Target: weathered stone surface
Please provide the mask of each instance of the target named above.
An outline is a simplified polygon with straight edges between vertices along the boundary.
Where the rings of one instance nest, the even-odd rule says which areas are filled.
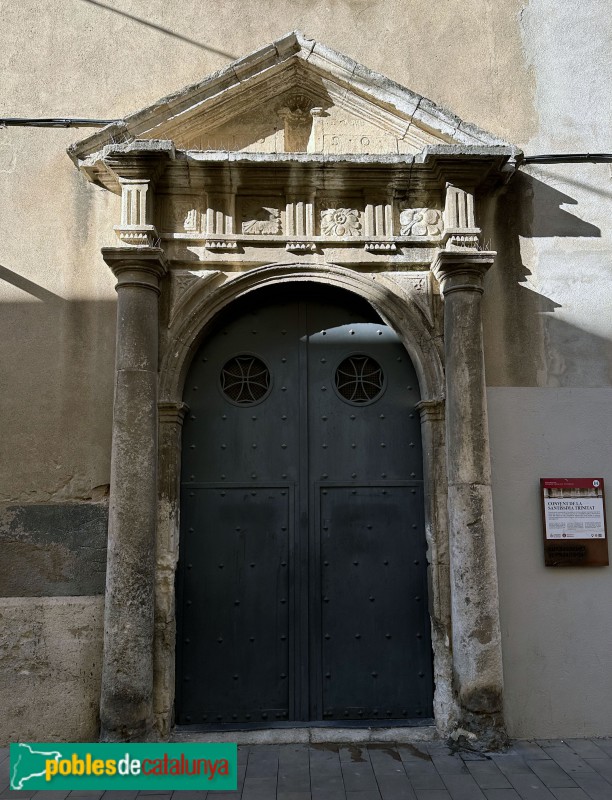
[[[106,547],[108,516],[107,503],[57,503],[0,507],[0,595],[7,597],[21,597],[98,595],[104,593],[106,566]]]
[[[456,690],[461,711],[456,735],[463,736],[462,731],[477,737],[488,746],[499,746],[505,739],[503,720],[503,680],[497,573],[494,535],[484,369],[484,356],[480,307],[483,277],[494,258],[495,253],[440,251],[432,267],[439,282],[444,301],[444,339],[446,362],[446,430],[453,665]]]
[[[102,637],[103,597],[59,598],[0,598],[0,746],[16,741],[95,741],[98,733],[98,712],[102,655]]]
[[[522,168],[520,191],[496,194],[497,211],[482,226],[500,255],[488,277],[484,301],[487,380],[505,399],[489,409],[493,440],[494,494],[506,654],[506,684],[512,675],[507,711],[514,735],[609,734],[612,698],[606,683],[612,650],[606,613],[612,602],[612,585],[605,571],[552,574],[542,567],[540,518],[533,486],[540,474],[599,474],[609,468],[609,446],[604,436],[609,389],[610,383],[610,288],[603,278],[610,259],[610,175],[607,165],[564,164]],[[100,258],[100,245],[116,241],[111,229],[119,217],[119,199],[81,180],[63,153],[75,136],[74,130],[7,128],[0,130],[0,169],[6,190],[0,196],[0,213],[5,231],[1,257],[3,406],[0,451],[2,500],[11,503],[86,500],[92,487],[109,482],[115,311],[114,280]],[[604,0],[564,4],[551,0],[510,0],[491,11],[477,0],[400,10],[396,0],[328,4],[317,0],[300,6],[300,24],[313,35],[419,91],[405,100],[408,113],[422,93],[534,153],[608,150],[610,112],[609,4]],[[217,4],[212,22],[199,5],[168,0],[145,10],[133,0],[118,4],[67,3],[49,4],[24,0],[3,5],[0,37],[9,68],[4,72],[4,114],[35,117],[71,114],[116,119],[217,69],[215,93],[249,73],[249,56],[227,69],[228,62],[295,25],[296,2],[276,5],[272,14],[258,2]],[[292,51],[293,39],[283,39],[259,52],[262,65]],[[356,67],[352,84],[366,83],[372,93],[392,90]],[[176,258],[186,265],[192,252],[185,246]],[[116,142],[126,133],[125,125],[112,130]],[[335,264],[340,250],[326,259]]]
[[[155,537],[157,514],[157,376],[159,280],[165,272],[165,260],[158,248],[106,248],[103,253],[118,279],[117,340],[116,374],[111,472],[107,581],[104,628],[104,654],[100,708],[102,741],[146,740],[152,735]]]
[[[194,85],[189,86],[128,117],[121,124],[112,126],[72,146],[68,151],[75,162],[84,164],[107,146],[118,135],[129,138],[173,139],[184,150],[255,150],[259,152],[288,151],[282,113],[297,92],[304,99],[307,111],[332,108],[332,113],[316,114],[311,124],[319,126],[320,132],[313,131],[308,142],[308,151],[369,152],[419,152],[425,145],[443,143],[505,145],[504,141],[470,124],[460,129],[462,122],[456,115],[358,63],[349,57],[294,31]],[[261,85],[256,94],[247,87],[255,81]],[[265,74],[266,90],[262,97],[261,84]]]

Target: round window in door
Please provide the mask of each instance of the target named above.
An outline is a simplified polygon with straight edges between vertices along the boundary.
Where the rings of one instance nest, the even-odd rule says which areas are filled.
[[[230,358],[222,367],[220,375],[220,386],[225,397],[233,403],[244,406],[254,405],[264,400],[271,388],[271,378],[269,369],[262,359],[252,354],[244,353]]]
[[[371,356],[364,354],[353,354],[343,360],[337,367],[335,375],[335,388],[338,394],[349,403],[356,405],[362,405],[373,402],[381,395],[384,390],[385,377],[382,366]]]

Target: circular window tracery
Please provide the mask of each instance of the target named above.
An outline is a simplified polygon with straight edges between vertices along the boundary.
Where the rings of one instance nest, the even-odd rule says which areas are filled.
[[[335,387],[338,394],[349,403],[359,405],[370,403],[377,399],[384,389],[385,377],[381,365],[373,358],[364,354],[356,354],[348,357],[342,361],[336,369],[335,378]]]
[[[240,354],[227,361],[221,369],[220,378],[221,389],[226,398],[238,405],[253,405],[263,400],[269,392],[271,387],[271,379],[270,372],[266,364],[259,358],[251,354]]]

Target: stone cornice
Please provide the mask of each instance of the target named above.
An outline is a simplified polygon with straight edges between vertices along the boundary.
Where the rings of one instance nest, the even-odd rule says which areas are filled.
[[[410,184],[438,186],[448,182],[477,187],[485,193],[508,178],[508,169],[514,170],[518,151],[512,146],[452,145],[438,145],[426,147],[418,154],[304,153],[262,153],[223,151],[185,151],[176,148],[171,140],[138,140],[128,144],[111,144],[81,161],[79,167],[88,179],[114,192],[120,192],[120,179],[144,177],[154,181],[162,179],[166,185],[192,190],[203,189],[212,183],[229,189],[238,183],[242,185],[281,184],[288,188],[349,186],[358,187],[368,186],[379,192],[395,188],[407,188]]]
[[[409,129],[421,130],[438,142],[462,145],[507,145],[504,141],[470,123],[466,123],[454,114],[391,80],[297,31],[293,31],[198,82],[176,92],[77,143],[69,148],[69,156],[78,164],[114,141],[126,141],[141,137],[176,138],[175,132],[189,128],[196,118],[214,119],[216,125],[226,114],[229,100],[231,110],[244,111],[262,86],[274,95],[293,87],[300,88],[325,78],[329,85],[328,91],[338,90],[340,94],[350,98],[355,107],[379,109],[389,122],[409,135]]]

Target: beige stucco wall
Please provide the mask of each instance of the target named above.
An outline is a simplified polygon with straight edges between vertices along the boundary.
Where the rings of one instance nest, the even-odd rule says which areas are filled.
[[[592,736],[610,734],[612,682],[612,629],[609,623],[612,586],[609,567],[551,569],[544,566],[538,477],[610,476],[610,445],[601,446],[602,433],[609,428],[612,389],[491,388],[488,393],[491,437],[496,542],[498,554],[506,715],[511,735],[522,737]]]
[[[1,115],[113,118],[129,113],[296,28],[439,103],[531,153],[612,151],[609,128],[611,24],[606,0],[588,0],[565,6],[553,0],[495,3],[478,0],[433,5],[361,0],[310,2],[291,0],[281,4],[207,3],[66,0],[48,5],[27,1],[0,4]],[[485,211],[485,234],[501,254],[486,283],[485,326],[495,489],[495,506],[509,724],[512,735],[611,734],[612,694],[593,673],[591,684],[602,688],[567,705],[571,676],[583,676],[582,652],[589,650],[595,663],[609,664],[612,636],[598,612],[612,605],[612,583],[608,569],[553,573],[542,568],[539,516],[534,491],[543,472],[571,475],[599,473],[612,485],[611,459],[605,441],[591,432],[612,377],[609,321],[612,202],[609,164],[528,167]],[[99,500],[109,479],[115,300],[114,279],[99,255],[101,245],[114,244],[119,198],[85,182],[65,154],[66,147],[89,131],[0,128],[0,345],[2,366],[0,432],[0,503],[34,503]],[[70,696],[88,720],[79,731],[70,723],[62,734],[51,711],[38,726],[38,738],[90,736],[98,688],[95,680],[74,677]],[[557,432],[571,425],[576,434],[572,445],[557,450]],[[49,669],[36,678],[42,696],[57,678]],[[3,673],[9,697],[23,689],[9,669]],[[62,624],[46,626],[40,636],[62,640]],[[565,613],[562,627],[550,623],[561,606]],[[525,579],[529,574],[529,605],[525,605]],[[589,388],[588,406],[578,387]],[[601,621],[585,631],[585,619]],[[100,645],[91,637],[88,654]],[[547,642],[535,653],[530,643]],[[54,598],[54,615],[63,602]]]

